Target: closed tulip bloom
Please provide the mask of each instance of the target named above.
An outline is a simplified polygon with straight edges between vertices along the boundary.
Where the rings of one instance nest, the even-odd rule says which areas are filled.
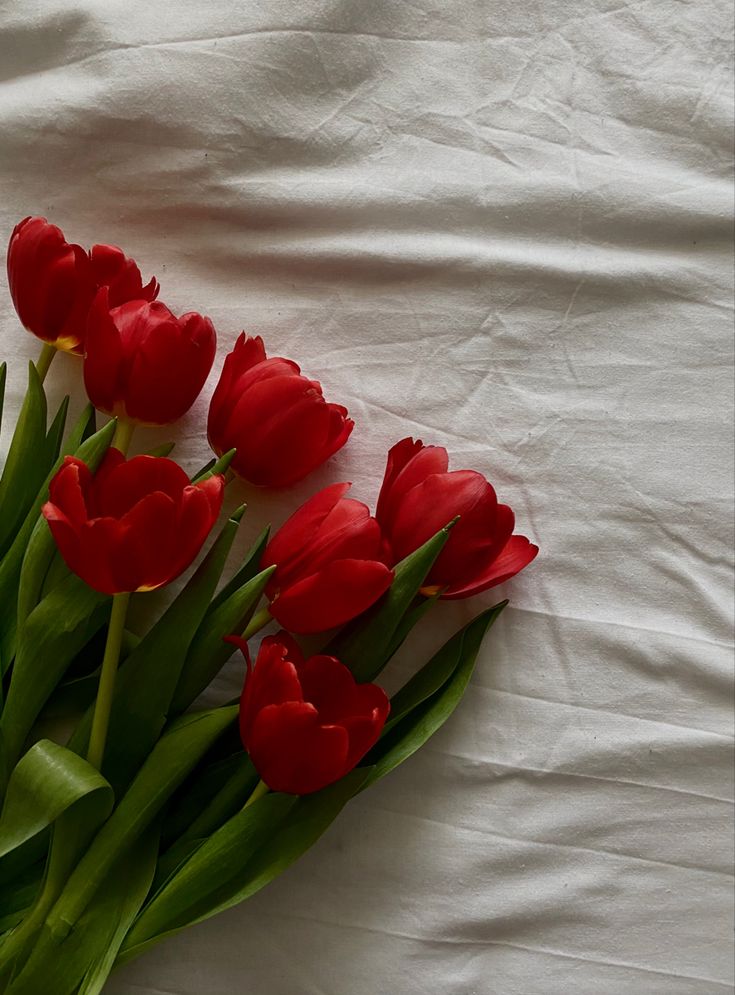
[[[87,314],[98,289],[107,285],[116,304],[121,304],[134,297],[152,301],[158,293],[158,282],[153,278],[144,288],[138,266],[116,246],[96,245],[89,253],[79,245],[67,242],[61,229],[40,217],[28,217],[15,226],[9,242],[7,258],[8,279],[13,302],[22,324],[36,336],[59,349],[81,353],[86,329]]]
[[[211,401],[208,423],[208,439],[218,456],[234,448],[238,451],[230,467],[240,476],[256,486],[283,487],[299,481],[323,463],[346,443],[354,425],[343,406],[325,402],[320,384],[302,375],[296,362],[279,357],[267,358],[261,337],[249,338],[243,332],[225,361],[220,379]]]
[[[446,544],[425,581],[426,589],[441,589],[443,598],[452,599],[469,597],[502,583],[515,575],[532,561],[539,551],[525,536],[513,534],[515,519],[511,507],[498,503],[494,489],[480,473],[470,470],[448,471],[448,455],[444,447],[426,446],[407,437],[390,450],[377,508],[376,516],[391,547],[395,563],[416,549],[457,516],[459,520],[454,526]]]
[[[105,594],[152,590],[170,582],[185,570],[195,558],[219,515],[224,491],[224,478],[218,474],[192,485],[185,473],[173,460],[148,456],[137,456],[127,461],[117,449],[110,449],[95,476],[80,459],[68,456],[50,484],[49,499],[42,509],[56,543],[67,565],[91,587]]]
[[[243,744],[263,781],[272,790],[298,795],[313,793],[340,779],[355,767],[377,740],[388,716],[390,704],[383,690],[373,684],[357,684],[348,668],[335,658],[321,655],[304,660],[298,645],[285,633],[263,640],[254,668],[250,664],[245,640],[229,636],[231,642],[240,646],[248,662],[248,671],[240,703],[240,731]]]
[[[89,313],[85,346],[84,369],[85,386],[90,400],[99,410],[131,422],[150,425],[163,425],[176,421],[190,408],[199,394],[211,369],[216,349],[216,335],[211,320],[194,312],[176,318],[164,303],[157,301],[133,300],[111,308],[112,290],[102,289],[95,298]]]
[[[363,503],[343,497],[351,485],[344,482],[327,487],[312,497],[287,520],[266,547],[262,563],[263,568],[274,565],[276,569],[266,589],[271,614],[285,628],[298,633],[321,632],[346,623],[370,607],[390,587],[394,572],[386,565],[387,553],[379,525]]]

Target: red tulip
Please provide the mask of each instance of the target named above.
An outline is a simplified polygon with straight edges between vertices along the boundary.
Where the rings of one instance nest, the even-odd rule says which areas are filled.
[[[99,410],[139,423],[161,425],[175,421],[189,409],[202,389],[213,363],[216,347],[215,330],[210,320],[194,312],[176,318],[163,302],[135,300],[110,308],[109,303],[111,291],[104,289],[98,293],[89,312],[84,362],[84,379],[89,398]]]
[[[444,448],[424,445],[407,437],[390,450],[377,508],[376,516],[391,547],[396,561],[407,556],[458,515],[459,519],[425,582],[426,587],[442,589],[442,597],[450,599],[468,597],[507,581],[530,563],[538,553],[538,548],[522,535],[512,535],[515,519],[510,506],[498,504],[494,489],[480,473],[469,470],[448,472],[448,455]]]
[[[224,490],[224,478],[218,474],[192,486],[183,470],[172,460],[147,456],[138,456],[128,460],[116,449],[110,449],[94,477],[85,463],[73,457],[67,457],[49,485],[50,499],[42,510],[66,564],[91,587],[105,594],[151,590],[169,583],[189,566],[200,550],[220,511]]]
[[[7,264],[9,285],[14,305],[23,325],[41,339],[63,350],[81,352],[88,311],[98,289],[107,285],[116,304],[121,304],[133,297],[153,300],[158,292],[158,282],[153,278],[144,288],[138,266],[115,246],[97,245],[88,254],[80,245],[67,243],[62,230],[39,217],[28,217],[15,226],[9,242]]]
[[[307,476],[345,444],[355,424],[347,417],[346,407],[325,402],[320,384],[303,376],[297,364],[285,358],[267,358],[261,337],[249,338],[243,332],[225,361],[221,376],[210,405],[208,424],[208,439],[218,456],[234,448],[238,451],[230,467],[239,476],[256,485],[272,487],[288,486]]]
[[[394,574],[385,562],[387,553],[378,524],[363,503],[343,497],[351,485],[341,482],[325,488],[310,499],[287,520],[266,547],[262,567],[277,565],[265,593],[271,601],[270,611],[282,626],[299,633],[321,632],[343,624],[369,608],[390,586]]]
[[[390,704],[383,690],[373,684],[357,684],[348,668],[333,657],[318,655],[305,660],[298,646],[285,632],[263,639],[254,669],[250,664],[246,641],[231,636],[228,640],[240,646],[249,666],[240,704],[240,732],[243,743],[262,779],[272,790],[298,795],[309,794],[337,781],[355,767],[377,740],[388,716]]]

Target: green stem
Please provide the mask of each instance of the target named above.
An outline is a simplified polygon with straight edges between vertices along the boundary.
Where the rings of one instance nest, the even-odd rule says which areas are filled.
[[[111,446],[117,449],[126,456],[131,443],[134,432],[136,428],[136,423],[119,417],[116,427]]]
[[[97,769],[101,769],[104,754],[117,670],[124,630],[125,621],[130,593],[118,593],[113,596],[112,608],[95,707],[87,755],[88,762]]]
[[[260,780],[243,807],[243,810],[253,804],[266,794],[268,793],[269,789],[267,784],[262,780]]]
[[[56,347],[48,343],[44,343],[38,359],[35,364],[41,383],[43,383],[53,360],[57,353]]]
[[[269,605],[257,611],[244,631],[242,638],[248,640],[268,624],[272,620]]]

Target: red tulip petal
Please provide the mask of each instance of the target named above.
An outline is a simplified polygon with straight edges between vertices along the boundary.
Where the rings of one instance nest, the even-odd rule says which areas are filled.
[[[183,539],[176,527],[176,503],[171,497],[158,490],[148,494],[136,503],[119,521],[121,529],[112,567],[116,583],[124,590],[133,591],[141,589],[152,590],[167,583],[180,573],[176,568],[181,554],[180,549]]]
[[[349,742],[346,730],[338,725],[324,726],[320,724],[316,709],[305,703],[288,702],[284,704],[268,706],[256,715],[248,746],[251,759],[265,782],[272,790],[295,794],[306,794],[316,791],[337,780],[346,773],[346,760]]]
[[[474,578],[483,575],[505,546],[513,532],[516,517],[508,505],[497,505],[494,494],[481,499],[475,506],[462,516],[454,527],[447,543],[429,573],[426,584],[439,586],[464,587],[470,584]]]
[[[456,516],[468,513],[481,500],[487,504],[496,501],[494,490],[481,474],[469,470],[430,475],[406,493],[388,530],[388,536],[397,559],[402,559],[425,542]]]
[[[272,580],[272,587],[274,591],[291,585],[304,577],[315,573],[324,566],[337,559],[349,559],[382,560],[383,544],[380,528],[375,520],[371,517],[367,506],[355,500],[342,498],[334,507],[311,537],[300,548],[293,550],[289,558],[280,564]]]
[[[228,450],[227,441],[223,434],[228,423],[232,407],[237,400],[237,396],[233,397],[233,383],[244,371],[266,359],[266,354],[261,337],[248,338],[243,331],[237,339],[234,349],[226,356],[217,386],[211,399],[208,418],[208,438],[211,446],[219,455]]]
[[[94,406],[108,414],[114,414],[116,402],[120,394],[119,379],[122,373],[123,361],[123,348],[120,336],[109,310],[107,288],[102,288],[95,297],[88,314],[86,328],[84,363],[83,369],[85,389]]]
[[[49,485],[49,493],[50,501],[59,508],[75,527],[80,525],[89,517],[84,494],[91,484],[92,478],[90,470],[82,461],[72,457],[66,457],[62,466],[53,477]]]
[[[528,565],[538,554],[539,548],[522,535],[516,535],[511,537],[506,546],[482,576],[474,578],[472,582],[465,587],[451,588],[441,596],[446,599],[455,599],[466,598],[482,592],[503,583],[513,577]]]
[[[231,410],[234,412],[248,390],[261,382],[279,377],[285,377],[301,379],[299,365],[292,361],[281,357],[272,357],[259,362],[244,369],[240,367],[233,381],[231,388]],[[243,406],[247,409],[249,405],[247,400]]]
[[[114,245],[93,245],[89,253],[95,280],[98,286],[105,286],[109,288],[109,297],[110,307],[115,307],[132,300],[143,300],[151,301],[156,297],[159,289],[158,282],[153,278],[144,288],[139,268],[135,261],[127,257],[121,249]]]
[[[303,664],[304,660],[303,651],[292,635],[282,628],[274,635],[264,637],[261,643],[261,647],[269,646],[275,644],[286,648],[286,658],[296,666],[297,670]]]
[[[244,743],[248,742],[253,723],[258,713],[269,705],[278,705],[287,702],[303,702],[303,695],[295,664],[289,657],[287,646],[281,643],[263,641],[254,667],[249,668],[240,703],[240,732]]]
[[[211,320],[195,314],[184,315],[181,319],[154,320],[154,309],[164,306],[156,302],[143,306],[149,311],[147,316],[143,311],[139,322],[148,321],[147,334],[139,336],[125,388],[125,406],[129,416],[147,424],[168,424],[178,419],[191,407],[201,390],[212,366],[216,348],[216,336]]]
[[[224,484],[220,477],[219,490],[219,502],[213,506],[211,488],[195,485],[191,485],[184,489],[180,500],[178,516],[175,527],[179,545],[178,551],[173,560],[171,579],[179,575],[188,568],[200,551],[216,520],[224,492]]]
[[[376,687],[376,691],[380,692],[383,700],[369,713],[354,716],[344,719],[342,723],[348,734],[349,740],[347,759],[348,770],[356,766],[377,741],[385,723],[389,709],[389,702],[385,693]]]
[[[141,455],[127,460],[121,459],[114,465],[103,465],[94,482],[94,492],[95,514],[101,516],[106,515],[117,518],[122,517],[143,498],[154,491],[161,491],[178,503],[184,489],[190,486],[189,479],[181,467],[171,459]]]
[[[388,453],[383,482],[377,504],[376,517],[384,518],[385,504],[397,476],[405,466],[423,447],[422,441],[408,437],[401,440],[392,447]]]
[[[14,305],[24,326],[41,338],[65,349],[77,349],[83,336],[86,313],[94,295],[95,287],[88,256],[80,246],[67,243],[62,231],[42,218],[30,217],[17,224],[9,241],[7,264],[9,284]]]
[[[321,632],[345,623],[365,611],[385,592],[392,582],[393,574],[384,564],[373,561],[346,559],[332,562],[319,571],[283,591],[271,604],[271,614],[288,630],[299,633]]]
[[[46,502],[42,507],[42,513],[47,522],[55,542],[67,566],[74,572],[86,580],[86,576],[83,572],[84,564],[81,557],[79,533],[60,507],[51,502]]]
[[[210,512],[213,525],[220,513],[223,501],[225,486],[225,477],[220,474],[216,474],[203,481],[197,482],[194,486],[206,496],[210,507]]]
[[[448,453],[443,447],[428,446],[424,447],[420,440],[414,443],[408,438],[393,447],[389,453],[384,482],[379,496],[376,514],[376,518],[385,525],[393,520],[406,493],[432,474],[445,474],[448,468]]]
[[[115,574],[115,563],[118,551],[124,540],[123,531],[118,521],[110,518],[96,518],[84,524],[78,534],[79,542],[76,567],[67,559],[69,566],[77,572],[88,585],[103,593],[110,594],[121,593],[132,589],[125,584],[120,584]]]
[[[352,702],[356,686],[354,678],[349,669],[336,658],[324,655],[317,655],[309,658],[298,669],[298,673],[304,700],[313,704],[319,713],[320,721],[324,724],[339,722],[347,714],[352,712]]]
[[[287,519],[266,547],[261,565],[265,567],[286,562],[296,551],[300,551],[314,535],[326,517],[349,489],[351,485],[347,483],[336,483],[325,488],[315,494]]]
[[[322,463],[343,447],[349,438],[354,428],[355,422],[347,416],[349,411],[343,406],[329,402],[328,407],[330,414],[329,430],[324,452],[322,458]]]
[[[326,442],[330,426],[330,414],[324,402],[315,403],[311,397],[306,396],[299,402],[291,405],[280,414],[262,425],[262,434],[249,436],[249,442],[242,440],[232,466],[239,475],[258,486],[277,488],[291,486],[315,470],[326,458]]]
[[[253,366],[266,360],[267,356],[262,337],[258,336],[249,337],[243,331],[238,338],[231,354],[238,374],[243,372]]]

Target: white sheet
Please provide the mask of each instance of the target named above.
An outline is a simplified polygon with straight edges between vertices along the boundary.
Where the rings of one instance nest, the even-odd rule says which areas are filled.
[[[77,241],[117,241],[161,279],[167,303],[211,314],[220,333],[220,359],[241,327],[263,334],[272,351],[294,357],[355,415],[358,426],[347,449],[307,483],[271,504],[253,494],[247,535],[329,480],[352,479],[358,496],[374,501],[388,444],[409,433],[449,446],[454,466],[486,471],[542,552],[535,565],[505,589],[512,604],[486,644],[468,699],[426,750],[355,803],[306,859],[249,903],[162,946],[115,976],[110,994],[253,995],[715,995],[732,987],[732,585],[732,499],[731,10],[726,0],[401,0],[238,3],[227,0],[8,0],[0,12],[0,220],[3,239],[24,214],[45,213]],[[0,295],[0,352],[12,360],[8,408],[17,412],[26,362],[38,344],[20,330],[5,292]],[[205,396],[180,428],[177,455],[188,468],[204,461]],[[444,607],[413,645],[425,652],[491,598]],[[73,385],[80,408],[79,370],[70,358],[53,367],[52,393]],[[391,679],[395,684],[413,665],[405,652]],[[242,675],[233,667],[219,687],[232,692]]]

